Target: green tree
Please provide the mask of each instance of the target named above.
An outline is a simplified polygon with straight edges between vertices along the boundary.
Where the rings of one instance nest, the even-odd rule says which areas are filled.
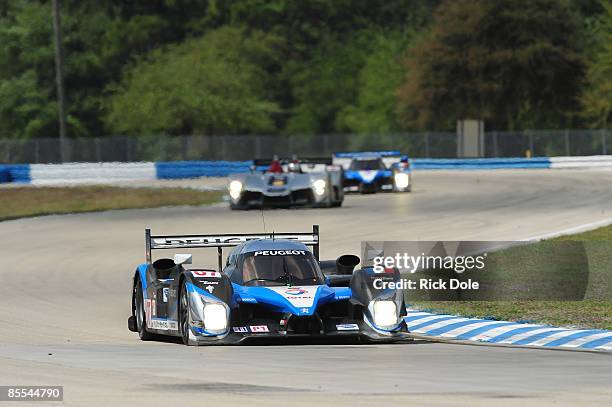
[[[498,130],[524,128],[557,128],[570,124],[571,114],[577,110],[577,100],[584,70],[582,59],[583,34],[577,15],[565,0],[454,0],[445,2],[436,10],[431,31],[410,52],[407,77],[399,90],[398,113],[405,128],[452,129],[457,118],[484,118],[487,127]]]
[[[396,117],[396,91],[405,75],[405,68],[402,62],[402,57],[407,45],[410,35],[400,31],[394,31],[389,33],[380,33],[375,36],[370,47],[371,51],[367,55],[363,66],[358,75],[356,88],[357,92],[355,103],[345,107],[339,112],[336,127],[350,132],[363,134],[374,133],[387,133],[398,130],[398,125]]]
[[[202,134],[267,132],[274,129],[273,115],[280,111],[268,92],[271,79],[267,73],[279,63],[275,47],[278,41],[275,37],[255,31],[248,33],[241,29],[230,27],[222,27],[201,37],[156,50],[127,68],[120,83],[109,87],[108,112],[104,120],[111,131],[128,134],[148,134],[162,132],[177,134],[198,133]]]
[[[612,3],[606,4],[606,12],[595,26],[593,30],[596,43],[593,61],[589,62],[586,79],[587,85],[581,99],[584,109],[583,114],[586,118],[588,124],[592,127],[596,127],[607,128],[612,121]]]

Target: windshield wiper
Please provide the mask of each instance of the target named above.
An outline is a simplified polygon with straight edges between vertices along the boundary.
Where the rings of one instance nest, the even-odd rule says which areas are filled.
[[[279,282],[282,282],[282,280],[286,280],[287,278],[285,275],[281,275],[275,279],[263,278],[253,278],[242,283],[245,284],[246,284],[250,282],[257,281]]]
[[[287,257],[283,256],[283,270],[287,279],[287,283],[290,288],[293,284],[292,283],[292,278],[293,276],[289,273],[286,262],[286,258]]]

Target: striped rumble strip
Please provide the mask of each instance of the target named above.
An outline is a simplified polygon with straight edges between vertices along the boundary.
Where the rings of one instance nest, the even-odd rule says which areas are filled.
[[[532,346],[607,351],[612,351],[612,331],[589,329],[580,330],[574,329],[558,328],[542,325],[500,321],[429,313],[408,308],[405,320],[409,330],[413,333],[436,338],[454,340],[472,341],[495,344]]]

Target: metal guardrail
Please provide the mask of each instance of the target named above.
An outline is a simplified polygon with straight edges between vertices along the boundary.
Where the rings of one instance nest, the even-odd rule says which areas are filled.
[[[268,135],[218,136],[166,136],[79,138],[67,139],[66,148],[66,162],[113,162],[211,160],[243,161],[259,157],[286,156],[294,154],[302,156],[325,156],[337,151],[353,151],[398,149],[414,158],[457,158],[457,135],[452,132],[426,132],[420,133],[301,135],[290,136]],[[606,155],[612,148],[612,130],[571,130],[529,131],[515,132],[485,132],[485,157],[524,157],[529,149],[531,156],[561,156]],[[58,138],[24,139],[0,139],[0,163],[61,163],[60,143]]]

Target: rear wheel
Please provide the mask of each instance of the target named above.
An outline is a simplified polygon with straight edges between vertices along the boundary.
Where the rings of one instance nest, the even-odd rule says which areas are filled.
[[[141,282],[139,279],[136,286],[136,290],[135,297],[136,295],[135,308],[137,328],[139,335],[140,339],[144,341],[148,341],[153,339],[154,335],[148,332],[146,326],[146,315],[144,306],[144,302]]]
[[[187,289],[185,284],[183,284],[181,290],[179,306],[179,315],[180,331],[182,340],[185,345],[189,345],[189,298]]]

